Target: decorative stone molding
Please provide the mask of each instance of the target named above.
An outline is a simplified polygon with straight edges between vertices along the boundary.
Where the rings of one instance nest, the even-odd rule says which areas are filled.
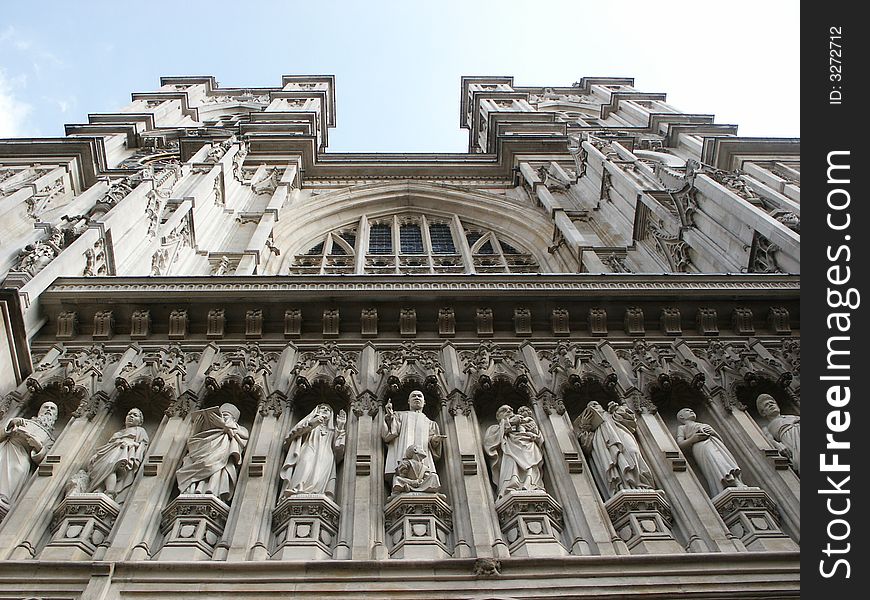
[[[719,335],[718,320],[718,313],[716,309],[712,308],[699,307],[696,316],[696,323],[699,334],[707,336],[715,336]]]
[[[400,309],[399,326],[400,335],[407,337],[408,336],[416,336],[417,332],[417,318],[415,309],[406,309]]]
[[[629,307],[625,309],[624,322],[624,329],[627,334],[632,335],[645,335],[644,318],[643,310],[639,307]]]
[[[94,318],[93,340],[108,340],[112,338],[114,319],[111,309],[107,311],[96,311]]]
[[[605,308],[590,308],[588,315],[589,333],[594,336],[606,336],[608,332],[607,321],[607,314]]]
[[[120,512],[120,505],[103,493],[90,493],[84,494],[74,493],[63,499],[58,507],[54,510],[50,529],[52,537],[39,557],[43,560],[74,559],[90,559],[97,548],[106,541]]]
[[[339,309],[324,309],[322,319],[322,332],[323,336],[327,336],[334,337],[339,335]]]
[[[618,535],[626,544],[633,554],[681,553],[683,549],[673,536],[670,526],[672,521],[671,510],[661,490],[649,490],[632,489],[619,491],[605,503],[605,508]]]
[[[222,339],[224,335],[225,325],[225,310],[222,308],[216,308],[214,309],[210,309],[207,315],[207,322],[206,339]]]
[[[169,561],[178,560],[210,560],[216,545],[222,537],[229,513],[229,506],[212,494],[182,494],[177,497],[163,510],[160,529],[164,537],[164,544],[156,558]]]
[[[753,313],[751,309],[742,307],[733,308],[732,315],[732,329],[737,333],[743,335],[754,335],[755,331],[753,323]]]
[[[514,331],[517,336],[527,336],[532,334],[531,311],[527,308],[516,308],[514,311],[513,323],[514,321]]]
[[[452,529],[452,510],[443,494],[416,492],[408,492],[393,496],[388,502],[385,508],[385,528],[390,557],[396,559],[430,559],[447,558],[452,555],[451,533]]]
[[[169,316],[169,322],[168,339],[183,339],[186,337],[188,328],[188,311],[185,309],[174,309]]]
[[[328,559],[332,557],[332,551],[337,535],[340,511],[338,505],[327,496],[319,494],[297,494],[281,498],[272,514],[272,527],[278,547],[270,558],[282,560],[305,560]]]
[[[661,330],[665,335],[676,336],[682,335],[681,320],[681,312],[679,308],[671,307],[664,307],[661,312],[660,319]]]
[[[559,541],[562,529],[562,508],[548,493],[541,491],[514,491],[507,494],[496,502],[495,508],[498,516],[500,528],[505,536],[511,556],[539,557],[566,556],[568,553]]]
[[[351,408],[354,414],[358,417],[365,415],[372,417],[376,416],[380,407],[380,403],[374,393],[367,391],[365,391],[355,398],[351,404]]]
[[[77,336],[78,314],[74,311],[61,311],[57,317],[57,322],[56,339],[63,340],[72,339]]]
[[[301,309],[288,309],[285,311],[284,324],[284,338],[293,338],[301,336],[302,313]]]
[[[131,315],[131,321],[130,338],[136,340],[147,339],[150,334],[151,318],[150,310],[145,309],[134,310]]]
[[[273,417],[278,418],[289,405],[286,395],[281,390],[276,390],[261,400],[258,406],[258,411],[261,416],[266,417]]]
[[[246,312],[245,321],[245,337],[249,339],[258,339],[262,337],[263,331],[263,313],[262,309],[251,309]]]
[[[455,325],[456,323],[454,309],[451,307],[448,307],[439,309],[438,316],[438,332],[441,337],[450,337],[455,335]]]
[[[360,318],[361,328],[361,335],[367,337],[373,337],[378,335],[378,315],[376,307],[370,309],[362,309]]]
[[[493,336],[493,313],[491,308],[478,308],[476,311],[476,328],[478,336]]]
[[[566,410],[566,407],[562,399],[558,398],[551,390],[544,389],[539,392],[535,400],[541,404],[547,414],[556,413],[560,415],[565,414]]]
[[[551,324],[553,335],[562,336],[570,335],[570,327],[569,310],[562,308],[556,308],[552,310],[551,317]]]
[[[785,335],[791,335],[790,315],[788,309],[783,307],[773,306],[769,308],[768,315],[768,322],[770,327],[776,334]]]
[[[470,416],[473,408],[473,403],[471,399],[459,390],[455,390],[448,395],[447,401],[449,413],[454,416],[461,414],[467,417]]]
[[[473,575],[480,577],[495,577],[501,575],[501,563],[499,560],[491,558],[477,558],[473,567]]]
[[[763,489],[755,487],[728,487],[712,499],[713,504],[728,529],[752,551],[797,551],[798,547],[781,529],[776,505]]]

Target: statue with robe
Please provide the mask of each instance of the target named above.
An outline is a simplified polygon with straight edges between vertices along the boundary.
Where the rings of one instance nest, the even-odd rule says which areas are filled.
[[[719,434],[709,425],[697,422],[695,412],[689,408],[684,408],[677,412],[677,418],[680,424],[677,429],[677,443],[685,453],[691,453],[706,482],[711,496],[715,496],[723,491],[727,487],[745,487],[740,478],[741,470],[732,454],[725,445]]]
[[[633,411],[626,406],[611,401],[606,411],[597,401],[591,401],[575,421],[579,434],[579,441],[584,451],[590,458],[597,479],[607,499],[623,489],[650,489],[654,487],[654,481],[650,469],[642,456],[635,436],[636,426],[636,419]]]
[[[407,449],[404,458],[398,462],[393,480],[392,490],[393,494],[408,492],[418,492],[437,493],[440,489],[440,480],[437,474],[430,470],[425,461],[426,453],[412,443]]]
[[[281,496],[290,496],[296,494],[324,494],[334,499],[336,484],[336,464],[342,460],[344,454],[346,437],[346,413],[342,409],[334,419],[333,409],[327,404],[319,404],[291,429],[285,440],[287,452],[280,474],[282,482]]]
[[[409,395],[409,410],[394,412],[391,402],[385,405],[385,416],[381,426],[382,438],[388,445],[385,463],[385,479],[390,485],[391,490],[398,463],[405,457],[409,447],[413,445],[426,455],[421,459],[427,470],[437,474],[434,461],[440,457],[443,441],[446,437],[440,434],[438,426],[421,411],[425,405],[425,399],[422,391],[416,390]]]
[[[529,408],[521,407],[516,414],[510,406],[504,404],[496,412],[497,423],[489,427],[484,436],[483,447],[492,471],[492,480],[497,489],[497,500],[514,491],[543,491],[542,476],[543,456],[541,448],[543,438]]]
[[[142,462],[149,443],[149,436],[143,427],[144,415],[139,408],[131,408],[125,417],[125,427],[112,435],[108,442],[97,449],[84,470],[86,476],[79,481],[85,481],[84,492],[104,493],[115,500],[131,486]]]
[[[228,504],[234,492],[243,453],[249,437],[248,429],[238,424],[240,410],[232,404],[226,403],[218,407],[214,407],[194,412],[194,432],[187,442],[187,452],[176,474],[179,491],[183,494],[212,494]]]
[[[782,415],[778,404],[774,397],[768,394],[760,394],[757,399],[756,404],[760,415],[767,420],[767,424],[764,428],[764,432],[784,456],[788,458],[795,473],[800,474],[800,417],[795,415]]]
[[[0,432],[0,502],[7,504],[11,503],[32,471],[43,459],[54,441],[52,433],[58,414],[58,406],[52,402],[45,402],[40,407],[36,417],[29,419],[18,417],[10,418]]]

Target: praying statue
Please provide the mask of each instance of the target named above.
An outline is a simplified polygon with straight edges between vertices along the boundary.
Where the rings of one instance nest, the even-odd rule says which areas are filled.
[[[193,412],[194,432],[187,441],[187,452],[176,474],[179,491],[183,494],[212,494],[228,504],[233,495],[244,450],[249,438],[248,430],[237,423],[241,412],[232,404],[226,403],[219,406]]]
[[[282,482],[281,492],[282,496],[290,496],[296,494],[324,494],[334,499],[336,484],[336,465],[344,456],[346,435],[345,428],[347,416],[342,409],[334,419],[333,409],[327,404],[319,404],[291,429],[285,440],[285,445],[288,449],[280,474]]]
[[[489,427],[484,435],[483,448],[492,470],[492,480],[497,489],[497,500],[514,491],[543,491],[542,476],[543,455],[541,448],[543,438],[529,408],[521,407],[516,414],[510,406],[504,404],[496,412],[497,423]]]
[[[686,453],[690,451],[707,484],[710,495],[715,496],[722,492],[726,487],[745,487],[740,478],[741,469],[717,432],[709,425],[697,422],[695,412],[690,408],[683,408],[676,414],[679,424],[676,436],[679,447]]]
[[[756,403],[759,414],[767,420],[767,424],[764,428],[765,434],[771,439],[782,454],[788,458],[795,473],[800,474],[800,417],[795,415],[782,415],[778,404],[774,397],[768,394],[759,394]]]
[[[385,416],[381,428],[382,439],[388,444],[384,470],[385,479],[392,489],[397,467],[400,461],[406,457],[409,447],[413,445],[424,455],[420,460],[430,473],[437,474],[434,461],[440,458],[443,440],[447,437],[439,433],[438,425],[422,412],[426,400],[420,390],[411,391],[408,402],[410,410],[395,412],[390,401],[385,405]]]
[[[611,401],[606,411],[597,401],[591,401],[575,421],[579,434],[579,441],[585,453],[590,456],[593,469],[607,499],[623,489],[650,489],[654,487],[652,474],[640,451],[635,435],[636,427],[636,419],[633,411],[626,406]]]
[[[144,415],[139,408],[131,408],[125,417],[125,427],[113,434],[107,443],[99,447],[87,464],[80,481],[81,491],[103,493],[114,499],[131,486],[142,462],[149,443],[149,436],[143,427]]]
[[[45,402],[40,407],[36,417],[29,419],[17,417],[8,420],[5,426],[0,432],[0,503],[10,504],[32,471],[43,459],[54,441],[52,431],[58,416],[58,406],[52,402]]]

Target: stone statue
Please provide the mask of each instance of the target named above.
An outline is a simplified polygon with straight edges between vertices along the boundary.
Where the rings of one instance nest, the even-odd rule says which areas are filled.
[[[249,437],[248,430],[237,422],[240,415],[239,409],[232,404],[226,403],[218,407],[214,407],[194,412],[194,432],[187,442],[187,452],[176,474],[179,491],[184,494],[212,494],[228,503],[231,499],[234,491],[243,452]]]
[[[496,412],[497,423],[489,427],[484,435],[483,448],[491,467],[493,483],[497,486],[497,500],[514,491],[543,491],[542,478],[543,455],[541,449],[543,439],[528,407],[521,407],[516,414],[510,406],[504,404]]]
[[[606,412],[598,402],[591,401],[575,422],[579,430],[579,440],[585,453],[591,457],[593,467],[601,484],[605,487],[608,498],[623,489],[650,489],[654,487],[652,474],[641,454],[639,447],[635,438],[636,422],[634,413],[627,407],[611,401]]]
[[[722,492],[727,487],[745,487],[740,478],[741,469],[717,432],[709,425],[697,422],[695,412],[690,408],[684,408],[677,412],[677,418],[680,424],[677,429],[676,437],[679,447],[687,454],[690,450],[698,467],[701,471],[707,483],[710,495],[715,496]]]
[[[798,475],[800,471],[800,417],[793,415],[782,415],[775,399],[770,394],[759,394],[756,404],[760,415],[768,420],[764,430],[765,434],[774,441],[774,445],[790,460],[793,469]]]
[[[83,470],[87,477],[81,477],[77,486],[81,491],[103,493],[112,498],[116,498],[131,486],[142,462],[149,443],[149,436],[143,427],[144,415],[139,408],[131,408],[125,417],[125,427],[113,434],[107,443],[98,448]]]
[[[37,416],[31,419],[16,417],[9,420],[0,432],[0,503],[9,503],[13,500],[33,468],[41,462],[54,441],[52,431],[58,416],[58,406],[52,402],[45,402],[40,406]]]
[[[342,460],[345,448],[345,434],[346,414],[344,410],[340,410],[333,425],[333,409],[327,404],[319,404],[291,429],[285,440],[285,445],[288,449],[280,474],[282,482],[281,495],[286,496],[297,494],[324,494],[334,499],[336,483],[336,463]]]
[[[431,473],[437,473],[434,462],[441,454],[442,443],[446,436],[440,434],[437,424],[421,412],[426,403],[422,391],[416,390],[409,395],[409,411],[394,412],[392,403],[388,402],[385,407],[385,416],[381,429],[382,438],[388,446],[385,464],[385,479],[392,484],[399,461],[405,457],[409,447],[413,445],[426,456],[421,460]]]
[[[440,490],[440,481],[438,475],[427,467],[425,461],[427,454],[414,444],[407,447],[404,458],[398,462],[393,480],[392,491],[395,494],[407,492],[422,492],[435,493]]]

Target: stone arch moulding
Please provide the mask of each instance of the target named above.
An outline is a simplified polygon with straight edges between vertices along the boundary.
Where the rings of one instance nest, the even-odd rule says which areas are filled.
[[[509,241],[514,241],[533,256],[543,272],[567,272],[571,270],[556,257],[543,252],[551,243],[552,220],[541,210],[529,210],[527,203],[502,195],[441,185],[409,182],[391,182],[359,185],[316,195],[292,207],[281,219],[274,230],[274,245],[281,249],[283,257],[278,274],[287,274],[294,256],[304,253],[327,233],[340,228],[356,225],[364,214],[368,219],[404,213],[422,213],[438,217],[451,218],[456,214],[466,225],[477,226],[503,236]]]

